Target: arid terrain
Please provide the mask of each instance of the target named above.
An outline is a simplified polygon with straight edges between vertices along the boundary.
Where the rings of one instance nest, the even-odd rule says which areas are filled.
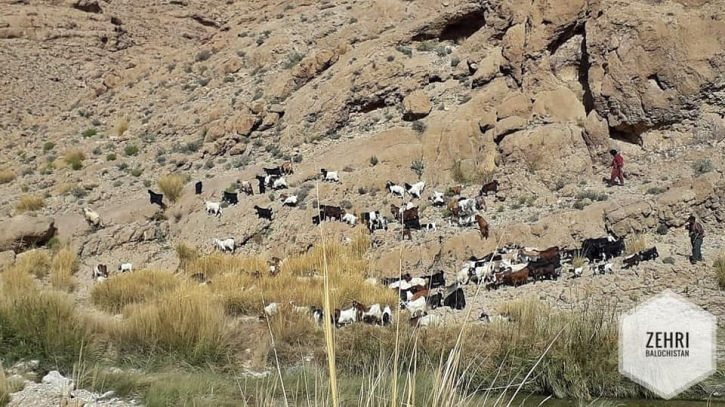
[[[725,0],[570,0],[566,1],[460,0],[188,1],[0,0],[0,270],[32,270],[38,257],[52,259],[51,271],[61,263],[59,252],[77,256],[64,282],[34,271],[36,290],[66,292],[76,312],[94,316],[93,327],[132,320],[147,299],[108,305],[90,274],[97,264],[108,264],[111,287],[121,263],[132,263],[134,269],[174,273],[173,279],[186,282],[192,274],[203,273],[212,285],[193,288],[193,295],[223,296],[224,326],[267,336],[268,325],[258,320],[265,302],[309,298],[285,286],[253,307],[245,303],[230,311],[229,292],[216,287],[216,275],[234,285],[222,263],[250,274],[274,257],[286,259],[281,268],[291,278],[321,273],[320,237],[353,260],[333,260],[335,273],[352,273],[359,284],[367,277],[418,276],[443,270],[449,284],[469,256],[487,254],[504,245],[578,247],[584,239],[614,236],[626,239],[628,253],[656,245],[661,257],[624,271],[619,257],[611,274],[573,277],[566,266],[562,278],[491,291],[472,284],[464,286],[468,306],[464,310],[437,309],[454,332],[461,323],[478,325],[480,313],[499,314],[514,300],[534,299],[557,311],[578,312],[595,304],[621,312],[668,288],[716,315],[722,327],[725,302],[714,261],[725,253]],[[450,224],[450,211],[430,205],[430,193],[462,185],[460,196],[475,198],[483,182],[499,180],[499,192],[486,196],[486,209],[479,212],[490,224],[491,237],[483,239],[477,227]],[[438,231],[413,231],[411,241],[401,239],[403,226],[394,220],[389,206],[407,203],[384,188],[387,180],[399,184],[426,181],[423,199],[415,199],[424,223],[435,222]],[[354,214],[377,210],[391,220],[390,228],[368,235],[364,226],[334,222],[312,225],[318,203],[339,206]],[[248,373],[273,372],[275,354],[266,336],[262,345],[225,342]],[[294,165],[287,189],[259,194],[255,176],[287,161]],[[685,224],[689,214],[697,215],[706,232],[702,264],[689,264],[690,244]],[[252,183],[254,195],[239,194],[239,205],[223,206],[221,217],[208,216],[203,201],[220,201],[224,191],[238,189],[243,180]],[[163,192],[159,178],[179,174],[185,187],[176,201],[165,195],[165,210],[149,202],[148,190]],[[628,177],[624,186],[607,187],[612,148],[622,152]],[[535,388],[562,397],[631,396],[633,392],[566,391],[544,386]],[[235,260],[214,253],[213,239],[232,237],[237,241]],[[104,220],[102,229],[87,224],[82,208],[91,207]],[[254,205],[273,209],[273,221],[257,218]],[[339,173],[340,183],[322,182],[322,168]],[[358,293],[346,285],[333,300],[346,301]],[[281,193],[300,197],[297,207],[282,206]],[[0,359],[16,362],[33,356],[0,352]],[[725,393],[725,380],[708,386],[704,393]],[[347,239],[366,244],[364,252],[345,248]],[[370,290],[364,292],[385,302],[391,293]],[[195,254],[189,264],[179,250],[180,244]],[[123,346],[115,343],[109,353],[123,359]],[[147,397],[136,401],[149,405],[165,405]],[[195,194],[194,183],[203,182],[203,193]],[[192,262],[204,257],[220,263]],[[54,366],[41,362],[44,374]]]

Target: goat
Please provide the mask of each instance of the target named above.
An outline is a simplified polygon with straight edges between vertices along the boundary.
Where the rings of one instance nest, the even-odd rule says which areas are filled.
[[[264,168],[263,166],[263,172],[264,170],[265,174],[269,176],[269,175],[280,176],[282,175],[282,169],[278,166],[279,167],[269,168]]]
[[[645,250],[644,250],[640,252],[640,256],[642,261],[648,261],[653,260],[659,257],[659,254],[656,247],[652,247],[652,248]]]
[[[528,283],[529,273],[529,268],[525,267],[518,271],[509,273],[503,275],[502,282],[503,284],[508,285],[515,287]]]
[[[336,325],[341,326],[351,324],[356,322],[361,318],[361,313],[359,309],[355,305],[358,303],[354,302],[351,308],[339,311],[339,316],[336,321]]]
[[[262,208],[256,205],[255,204],[253,208],[254,208],[257,214],[258,218],[262,219],[266,219],[270,221],[272,221],[273,215],[273,210],[270,208]]]
[[[613,263],[607,263],[605,264],[593,265],[594,272],[597,273],[604,275],[608,272],[613,273]]]
[[[456,185],[458,186],[449,187],[448,191],[447,192],[451,195],[460,195],[461,192],[463,187],[461,186],[463,185]]]
[[[483,195],[487,195],[489,192],[493,192],[495,194],[497,193],[499,188],[499,184],[498,180],[495,180],[483,185],[479,192],[479,196]]]
[[[642,260],[640,253],[639,252],[624,258],[623,261],[624,265],[623,269],[628,269],[635,266],[639,265],[639,264]]]
[[[427,314],[423,315],[420,315],[416,317],[410,319],[411,326],[418,327],[439,326],[444,324],[444,319],[438,315]]]
[[[276,314],[279,310],[279,304],[275,302],[273,302],[264,307],[264,314],[268,317],[270,317]]]
[[[408,240],[412,240],[412,237],[410,228],[407,228],[407,227],[403,229],[402,234],[402,240],[406,240],[406,236]]]
[[[122,273],[127,272],[131,272],[133,271],[133,267],[131,263],[124,263],[119,265],[118,270]]]
[[[443,270],[439,270],[438,272],[428,275],[421,277],[425,282],[425,286],[430,289],[445,286],[445,279]]]
[[[163,202],[163,194],[158,194],[154,192],[149,189],[147,191],[150,197],[150,202],[151,204],[155,204],[162,208],[162,209],[166,209],[166,205]]]
[[[386,189],[388,189],[390,193],[401,198],[403,198],[405,192],[404,188],[391,182],[392,181],[387,181],[386,184]]]
[[[257,179],[258,183],[259,194],[264,194],[266,191],[266,181],[265,183],[266,177],[264,176],[260,176],[258,175],[254,178]]]
[[[106,225],[104,225],[100,216],[97,212],[93,211],[90,207],[84,207],[83,210],[84,217],[87,223],[91,226],[98,228],[102,228]]]
[[[475,215],[474,219],[477,223],[481,234],[484,239],[488,239],[489,237],[489,225],[487,221],[480,215]]]
[[[240,185],[241,185],[241,189],[240,187],[241,192],[242,192],[249,196],[253,195],[253,191],[251,183],[248,181],[242,181]]]
[[[223,239],[213,238],[213,245],[219,250],[223,252],[229,251],[232,254],[234,254],[236,249],[235,242],[234,238]]]
[[[429,199],[432,203],[433,206],[443,206],[445,203],[444,194],[436,191],[433,191],[431,197],[430,195]]]
[[[218,202],[205,201],[205,206],[207,215],[214,215],[218,217],[221,217],[222,213],[222,209],[221,204],[222,203]]]
[[[389,306],[385,306],[383,310],[381,319],[382,323],[383,326],[387,326],[393,323],[393,317],[392,312]]]
[[[425,187],[425,181],[421,181],[419,182],[411,185],[406,183],[404,185],[407,193],[412,196],[419,199],[421,198],[421,195]]]
[[[405,308],[409,310],[411,317],[414,317],[422,315],[427,311],[428,305],[425,297],[420,297],[414,301],[410,301],[405,304]]]
[[[487,208],[484,196],[477,196],[475,199],[475,206],[476,210],[482,210],[486,211],[488,209]]]
[[[337,220],[341,220],[345,212],[342,208],[335,206],[323,205],[319,205],[318,207],[320,215],[320,219],[326,221],[330,219]]]
[[[321,173],[323,174],[323,180],[327,182],[340,182],[338,175],[338,172],[327,171],[326,169],[321,169]]]
[[[365,221],[369,231],[371,233],[378,229],[383,229],[387,230],[387,221],[385,217],[381,216],[379,211],[374,211],[372,212],[362,213],[362,217],[363,221]]]
[[[196,195],[200,195],[202,192],[202,185],[203,187],[202,181],[197,181],[195,184],[195,193]]]
[[[355,215],[348,213],[346,213],[342,218],[341,220],[346,223],[347,223],[351,226],[354,227],[357,221],[357,217]]]
[[[239,203],[238,199],[238,195],[236,192],[232,193],[231,192],[223,191],[222,202],[226,202],[230,205],[236,205]]]
[[[282,203],[282,206],[286,206],[295,207],[297,204],[298,200],[298,196],[296,195],[288,196],[284,194],[281,194],[280,199]]]
[[[280,178],[274,180],[271,187],[275,190],[284,189],[288,188],[288,185],[284,177],[280,177]]]
[[[429,222],[431,223],[421,224],[422,228],[424,228],[426,232],[433,232],[437,231],[436,223],[434,222]]]
[[[465,295],[462,288],[457,288],[443,299],[443,305],[453,309],[460,310],[466,307]]]
[[[290,175],[294,173],[293,169],[293,165],[292,162],[285,162],[280,166],[282,170],[283,173],[287,175]]]
[[[92,274],[92,278],[98,282],[99,282],[99,278],[106,279],[110,276],[109,275],[107,265],[103,264],[99,264],[94,267]]]

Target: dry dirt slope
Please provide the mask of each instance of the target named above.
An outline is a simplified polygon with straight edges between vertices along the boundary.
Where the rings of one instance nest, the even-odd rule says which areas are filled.
[[[212,237],[232,236],[248,242],[242,251],[282,256],[307,249],[318,236],[311,224],[313,189],[303,209],[286,210],[269,194],[246,199],[219,219],[207,218],[190,186],[162,220],[148,204],[146,190],[160,175],[180,171],[205,182],[204,198],[215,197],[237,179],[252,180],[262,167],[290,159],[300,161],[290,179],[293,192],[310,183],[322,167],[340,171],[341,185],[320,185],[321,202],[350,202],[355,210],[381,209],[399,201],[384,195],[384,181],[408,182],[418,179],[410,164],[421,159],[428,192],[452,186],[456,161],[466,176],[495,170],[504,188],[485,216],[492,222],[495,238],[482,242],[476,231],[442,227],[439,234],[415,234],[413,243],[405,243],[405,269],[421,274],[434,266],[453,273],[464,257],[489,251],[500,241],[533,245],[568,244],[610,232],[618,234],[648,233],[674,255],[683,255],[687,242],[680,230],[658,238],[652,233],[658,226],[679,227],[692,209],[703,216],[709,235],[705,253],[710,259],[722,248],[720,223],[723,219],[722,141],[725,136],[724,1],[631,2],[627,1],[480,1],[168,2],[52,2],[27,0],[0,3],[0,77],[4,95],[0,102],[3,163],[17,178],[1,185],[0,204],[5,218],[16,214],[15,203],[24,195],[46,196],[46,206],[34,214],[54,219],[60,238],[78,248],[86,271],[97,262],[174,267],[173,243],[184,240],[209,251]],[[675,268],[657,265],[665,274],[662,280],[722,314],[723,305],[709,269],[690,269],[679,257]],[[578,193],[589,189],[601,192],[600,178],[606,171],[606,151],[613,147],[623,150],[633,177],[627,188],[608,191],[608,200],[579,210],[571,208]],[[398,265],[395,229],[378,237],[386,243],[373,251],[374,273],[390,273]],[[636,300],[658,286],[643,273],[613,277],[618,289],[619,296]],[[109,227],[95,233],[85,226],[79,210],[88,203],[102,215]],[[569,304],[577,297],[561,293],[570,283],[553,283],[541,296]],[[252,205],[273,207],[277,215],[271,226],[253,216]],[[76,149],[86,154],[80,169],[67,168],[63,155]],[[442,212],[426,207],[422,216],[443,226]],[[350,232],[337,224],[330,229],[335,236]],[[465,194],[472,196],[478,189],[470,185]]]

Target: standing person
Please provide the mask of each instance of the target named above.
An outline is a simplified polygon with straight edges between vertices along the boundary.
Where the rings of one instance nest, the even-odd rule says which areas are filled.
[[[692,214],[688,219],[688,223],[685,228],[689,231],[689,235],[692,247],[692,255],[690,258],[690,262],[695,265],[697,262],[702,261],[701,247],[703,242],[704,234],[704,230],[701,224],[696,221],[696,217]]]
[[[611,165],[611,176],[609,182],[609,186],[614,185],[614,181],[618,178],[620,187],[624,185],[624,175],[623,168],[624,160],[621,154],[618,153],[616,149],[611,149],[610,153],[613,157]]]

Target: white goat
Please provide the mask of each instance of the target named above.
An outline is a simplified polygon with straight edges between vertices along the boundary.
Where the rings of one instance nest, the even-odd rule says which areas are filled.
[[[401,198],[403,198],[405,191],[405,189],[401,186],[395,184],[390,181],[386,181],[386,187],[389,191],[392,194]]]
[[[380,305],[376,303],[367,308],[369,310],[362,313],[362,322],[369,322],[371,321],[377,323],[382,322],[383,312]]]
[[[431,197],[428,199],[432,202],[433,206],[443,206],[445,203],[444,194],[436,191],[433,191]]]
[[[102,228],[106,225],[104,225],[100,216],[97,212],[93,211],[90,207],[84,207],[83,212],[85,219],[89,225],[99,228]]]
[[[438,315],[427,314],[420,317],[417,322],[417,325],[421,327],[438,326],[443,324],[443,318]]]
[[[127,272],[131,272],[133,271],[133,267],[131,263],[124,263],[120,265],[119,266],[118,270],[122,273]]]
[[[219,202],[215,202],[205,201],[205,205],[207,214],[210,215],[214,215],[218,217],[222,216],[222,210],[221,203]]]
[[[456,278],[457,282],[459,285],[463,285],[468,284],[468,283],[470,279],[470,267],[466,266],[465,266],[457,273]]]
[[[273,181],[272,188],[275,190],[288,188],[288,185],[284,177],[281,177]]]
[[[426,297],[422,296],[415,300],[407,302],[406,307],[409,311],[412,318],[414,318],[420,315],[424,315],[427,310],[427,306]]]
[[[357,322],[358,318],[358,309],[354,307],[345,310],[341,310],[340,315],[337,322],[340,325],[346,325],[351,324]]]
[[[425,229],[426,232],[433,232],[437,231],[436,223],[435,222],[431,222],[424,225],[423,225]]]
[[[273,302],[264,307],[264,313],[268,316],[272,316],[276,314],[279,310],[279,306],[277,302]]]
[[[349,224],[350,226],[354,227],[357,221],[357,217],[355,215],[348,213],[347,213],[342,217],[342,221]]]
[[[340,182],[337,171],[328,171],[322,168],[321,172],[323,175],[323,180],[329,182]]]
[[[406,191],[408,194],[419,199],[421,198],[421,195],[425,187],[425,181],[421,181],[411,185],[406,183],[405,185]]]
[[[285,206],[291,206],[293,207],[297,205],[298,200],[298,196],[294,195],[290,196],[282,195],[281,197],[282,205]]]
[[[391,324],[393,321],[393,317],[392,312],[389,306],[385,306],[382,313],[382,317],[381,319],[384,326]]]
[[[235,252],[236,247],[235,245],[235,241],[233,238],[223,239],[214,238],[213,241],[214,246],[218,249],[223,252],[230,251],[233,255]]]

